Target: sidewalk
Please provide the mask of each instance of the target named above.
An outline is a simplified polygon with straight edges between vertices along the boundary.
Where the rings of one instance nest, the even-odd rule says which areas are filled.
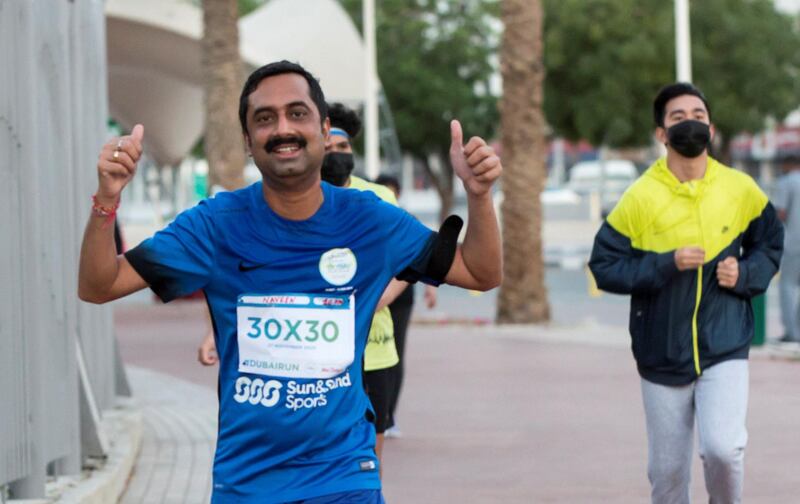
[[[403,438],[386,440],[384,465],[385,495],[389,504],[500,503],[640,503],[648,500],[644,422],[637,377],[625,328],[582,322],[572,326],[524,327],[412,325],[409,336],[406,378],[398,421]],[[129,368],[134,394],[142,405],[145,427],[142,451],[123,502],[207,503],[216,414],[215,371],[199,367],[193,354],[204,328],[201,302],[162,306],[118,305],[116,325],[124,360],[137,366]],[[800,361],[772,357],[767,350],[755,349],[751,362],[750,438],[746,460],[745,503],[782,504],[795,501],[800,484],[800,471],[796,470],[800,448],[795,431],[800,422]],[[695,456],[692,492],[694,503],[705,499],[700,462]]]
[[[128,366],[127,370],[131,385],[141,406],[144,423],[144,432],[141,450],[125,493],[121,502],[125,504],[134,504],[156,502],[189,504],[208,502],[210,498],[211,484],[211,470],[217,430],[217,398],[213,390],[171,376],[135,366]]]

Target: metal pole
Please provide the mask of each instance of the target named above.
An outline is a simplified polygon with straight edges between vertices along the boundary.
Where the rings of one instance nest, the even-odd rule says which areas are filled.
[[[677,81],[682,82],[692,82],[691,46],[690,31],[689,8],[689,0],[674,0],[675,14],[675,29],[676,67]]]
[[[365,129],[365,170],[368,178],[373,179],[377,177],[380,172],[379,118],[378,113],[378,87],[376,55],[375,16],[375,5],[374,0],[363,0],[362,6],[363,10],[365,53],[365,105],[364,109]]]
[[[552,143],[553,147],[552,175],[551,177],[553,182],[556,187],[561,188],[565,183],[565,141],[561,138],[555,138]]]
[[[599,177],[600,181],[599,188],[600,216],[600,220],[602,220],[607,209],[606,203],[607,201],[607,183],[606,162],[608,155],[608,150],[605,142],[599,147],[599,166],[600,170]]]

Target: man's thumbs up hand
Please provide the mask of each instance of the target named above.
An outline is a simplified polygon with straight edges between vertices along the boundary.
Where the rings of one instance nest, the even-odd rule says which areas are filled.
[[[105,207],[112,207],[118,203],[123,189],[135,174],[138,162],[143,151],[144,126],[138,123],[133,129],[130,135],[113,138],[102,147],[97,164],[98,178],[97,203]]]
[[[451,123],[451,136],[450,159],[454,171],[464,184],[465,189],[469,195],[480,196],[489,192],[492,186],[502,173],[502,166],[499,158],[491,147],[481,137],[473,137],[463,146],[463,134],[460,122],[454,119]]]
[[[130,137],[141,154],[142,149],[142,145],[144,133],[144,127],[140,124],[136,124],[133,129],[131,133]]]

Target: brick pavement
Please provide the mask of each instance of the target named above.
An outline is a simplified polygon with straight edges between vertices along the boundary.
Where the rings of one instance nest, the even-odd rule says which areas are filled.
[[[404,438],[387,440],[385,451],[385,494],[390,504],[499,503],[639,503],[647,501],[645,432],[638,380],[623,328],[578,321],[571,326],[509,328],[413,325],[409,337],[407,378],[398,419]],[[117,310],[117,331],[124,360],[151,368],[130,371],[135,395],[143,402],[146,425],[142,454],[124,502],[206,502],[214,427],[215,399],[213,374],[197,365],[193,352],[203,332],[201,303],[157,307],[121,304]],[[794,432],[800,423],[800,361],[773,357],[767,350],[757,350],[751,362],[750,440],[746,460],[745,503],[780,504],[796,502],[800,479],[797,467],[800,445]],[[692,493],[695,503],[705,500],[699,460],[695,456]]]
[[[216,435],[216,394],[208,388],[185,381],[163,373],[128,365],[128,375],[137,399],[140,403],[144,422],[144,430],[141,450],[127,489],[121,501],[125,504],[157,503],[168,504],[196,504],[210,501],[211,471]]]

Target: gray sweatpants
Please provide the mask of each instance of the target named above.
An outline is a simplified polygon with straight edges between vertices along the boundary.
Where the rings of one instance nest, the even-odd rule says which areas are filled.
[[[743,460],[747,437],[745,422],[748,398],[749,369],[747,360],[732,360],[720,363],[705,370],[694,383],[684,386],[667,386],[641,380],[648,435],[648,474],[652,489],[651,496],[653,504],[686,504],[690,502],[689,492],[695,421],[697,425],[700,457],[703,461],[706,487],[712,504],[732,504],[741,502],[743,482]]]

